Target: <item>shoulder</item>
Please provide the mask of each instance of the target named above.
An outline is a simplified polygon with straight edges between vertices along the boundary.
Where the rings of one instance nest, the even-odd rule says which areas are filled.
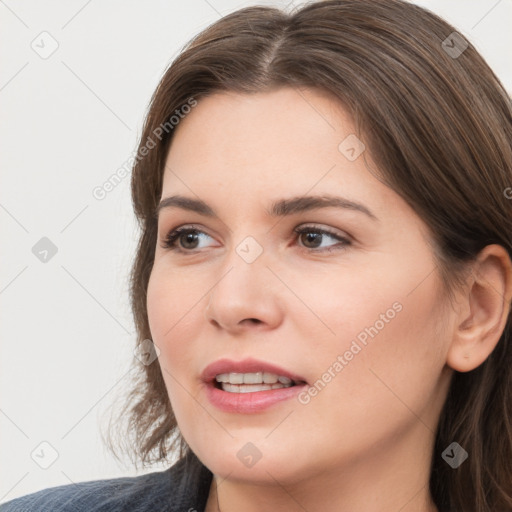
[[[0,505],[0,512],[119,512],[124,511],[143,512],[157,510],[162,512],[178,510],[185,512],[190,508],[204,507],[212,475],[198,460],[193,464],[188,463],[184,458],[166,470],[133,477],[124,477],[75,483],[41,490],[10,501]]]
[[[88,510],[92,512],[111,512],[125,510],[146,510],[142,506],[152,505],[171,497],[172,493],[168,486],[165,476],[170,470],[134,477],[128,477],[82,482],[44,489],[10,501],[0,506],[0,512],[33,512],[37,511],[70,512],[75,512]]]

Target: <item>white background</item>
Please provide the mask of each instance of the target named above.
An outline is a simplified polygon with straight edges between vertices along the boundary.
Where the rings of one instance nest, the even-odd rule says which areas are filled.
[[[0,502],[44,488],[81,481],[126,476],[164,469],[161,465],[137,472],[132,466],[119,464],[104,449],[99,433],[106,409],[129,383],[127,373],[133,356],[134,330],[128,300],[128,273],[135,248],[137,232],[131,208],[129,175],[101,201],[94,198],[91,191],[105,182],[128,159],[136,147],[148,101],[166,67],[190,38],[225,14],[254,2],[229,0],[151,1],[118,0],[28,1],[0,0],[0,107],[1,167],[0,210],[2,250],[0,281],[1,340],[0,375]],[[479,49],[510,92],[512,88],[511,47],[512,0],[426,0],[418,2],[448,20]],[[49,32],[60,46],[54,54],[43,60],[30,46],[43,30]],[[48,237],[59,250],[46,264],[36,258],[31,249],[43,237]],[[46,470],[35,463],[30,454],[37,448],[42,460],[52,454],[50,449],[38,446],[45,440],[58,451],[58,459]],[[290,0],[259,2],[266,5],[285,7]]]

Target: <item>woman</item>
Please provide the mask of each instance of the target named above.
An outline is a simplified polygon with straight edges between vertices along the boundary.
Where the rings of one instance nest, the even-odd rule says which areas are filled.
[[[88,482],[41,491],[3,505],[0,510],[55,510],[342,511],[512,511],[512,360],[510,306],[512,295],[512,115],[509,97],[481,56],[455,29],[430,12],[399,0],[329,0],[308,4],[291,15],[269,7],[246,8],[226,16],[194,38],[166,72],[152,99],[132,176],[132,198],[142,231],[132,273],[131,295],[140,348],[146,355],[142,376],[125,407],[135,452],[143,462],[164,460],[177,447],[180,457],[168,470],[139,477]]]

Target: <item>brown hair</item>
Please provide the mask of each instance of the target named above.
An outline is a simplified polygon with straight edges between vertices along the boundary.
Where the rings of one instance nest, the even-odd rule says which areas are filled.
[[[425,9],[399,0],[329,0],[310,3],[290,14],[271,7],[256,6],[238,10],[214,23],[188,43],[166,72],[151,100],[132,174],[132,200],[141,231],[131,275],[131,301],[139,344],[151,337],[146,306],[146,293],[155,253],[158,222],[153,214],[161,196],[164,164],[173,134],[171,116],[184,111],[183,106],[220,90],[247,94],[261,92],[284,86],[314,88],[332,95],[351,114],[384,182],[405,199],[430,228],[434,253],[448,297],[463,281],[468,264],[486,244],[501,244],[512,256],[512,226],[511,203],[504,192],[512,185],[512,116],[510,98],[486,62],[449,24]],[[437,430],[431,468],[430,491],[439,510],[512,511],[512,367],[511,324],[510,315],[498,344],[486,361],[473,371],[462,373],[455,371]],[[191,452],[178,430],[159,365],[136,363],[137,377],[122,414],[128,418],[125,449],[145,464],[164,460],[178,446],[180,459]],[[469,458],[454,470],[441,457],[443,450],[455,440],[469,453]]]

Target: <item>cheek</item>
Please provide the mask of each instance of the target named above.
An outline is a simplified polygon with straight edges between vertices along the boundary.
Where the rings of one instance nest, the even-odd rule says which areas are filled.
[[[314,344],[304,344],[304,358],[314,364],[318,387],[322,389],[313,400],[322,409],[329,410],[329,405],[341,401],[359,418],[372,410],[387,418],[391,415],[412,416],[409,410],[420,411],[428,406],[429,397],[433,394],[444,365],[446,341],[442,334],[444,322],[448,319],[442,314],[439,290],[439,277],[434,273],[428,274],[433,268],[427,254],[422,258],[397,258],[387,261],[380,260],[378,266],[360,267],[359,272],[341,273],[339,278],[327,280],[314,285],[315,292],[307,297],[312,300],[309,304],[332,332],[311,315],[310,320],[315,322],[317,329],[307,328],[305,322],[301,331],[317,338]],[[345,408],[330,409],[334,415],[344,414]]]
[[[173,365],[172,371],[185,366],[188,361],[187,352],[191,352],[189,341],[197,335],[196,331],[199,327],[198,319],[201,312],[201,301],[208,288],[203,282],[196,282],[193,273],[186,273],[188,279],[184,279],[184,273],[167,271],[163,265],[155,264],[148,283],[147,300],[148,319],[153,342],[158,346],[162,355],[160,361],[166,365]]]
[[[194,409],[194,403],[189,394],[189,390],[193,392],[190,385],[191,370],[197,366],[198,350],[193,340],[200,338],[199,328],[201,311],[199,302],[204,294],[203,288],[204,284],[194,282],[194,277],[189,273],[186,280],[183,273],[171,272],[156,264],[153,270],[148,284],[147,299],[148,318],[152,339],[160,351],[158,360],[171,404],[175,415],[181,425],[186,427],[188,420],[197,416],[200,412]]]
[[[436,325],[443,322],[438,306],[433,279],[424,281],[418,289],[411,293],[409,287],[399,288],[384,298],[368,303],[364,320],[359,314],[360,325],[351,331],[346,339],[352,341],[352,350],[344,344],[348,350],[345,354],[352,358],[340,373],[344,376],[339,382],[339,391],[343,391],[344,400],[351,410],[360,412],[356,416],[368,414],[365,410],[371,410],[370,417],[379,418],[383,425],[405,426],[423,416],[426,425],[434,425],[431,407],[436,408],[434,400],[439,379],[444,366],[443,349],[444,340],[438,338]],[[367,426],[369,436],[373,428],[370,423]]]

